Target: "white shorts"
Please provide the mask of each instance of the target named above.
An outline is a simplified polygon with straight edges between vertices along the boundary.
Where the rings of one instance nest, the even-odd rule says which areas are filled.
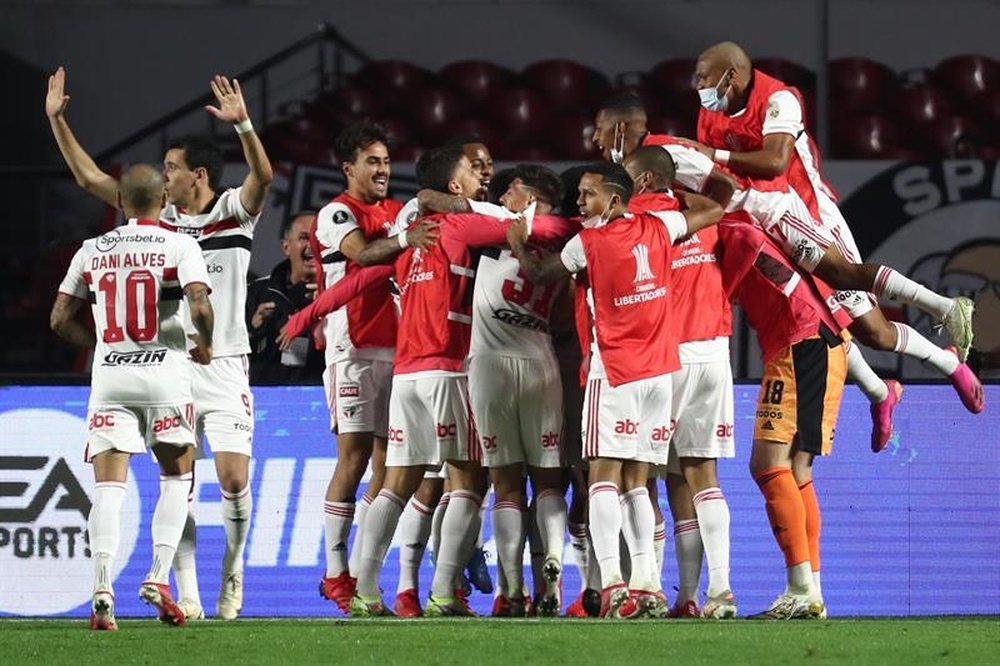
[[[859,249],[847,222],[836,203],[820,190],[816,193],[820,215],[825,228],[829,228],[835,245],[840,252],[849,262],[856,264],[863,263]],[[874,309],[877,305],[877,299],[873,294],[857,291],[838,291],[835,295],[836,299],[854,319],[861,317]]]
[[[388,441],[386,467],[436,466],[447,461],[481,461],[481,451],[471,422],[471,409],[468,399],[466,375],[451,375],[415,373],[393,377],[389,409]]]
[[[558,365],[554,359],[534,359],[480,355],[471,358],[469,368],[469,393],[475,425],[483,451],[484,467],[500,467],[521,463],[540,468],[557,468],[561,466],[561,441],[563,421],[562,388]]]
[[[589,378],[586,388],[582,424],[583,454],[587,459],[608,458],[639,461],[659,465],[666,464],[671,433],[671,406],[672,382],[670,373],[612,387],[606,378]]]
[[[192,363],[192,393],[195,403],[197,440],[200,444],[205,435],[213,453],[225,452],[251,456],[254,425],[254,400],[249,385],[247,356],[216,357],[208,366]],[[204,447],[199,447],[198,458],[204,457]]]
[[[371,432],[378,437],[385,438],[387,433],[389,396],[391,392],[393,364],[386,361],[355,359],[347,359],[328,366],[323,375],[330,415],[331,431],[341,433],[364,433]]]
[[[91,462],[97,454],[112,450],[133,454],[141,454],[154,445],[160,443],[169,444],[181,447],[195,446],[194,404],[187,404],[143,407],[111,406],[93,407],[88,410],[88,436],[84,456],[85,462]]]
[[[681,474],[678,457],[712,459],[735,457],[733,380],[729,359],[719,361],[684,365],[681,370],[672,374],[673,391],[672,400],[672,412],[674,428],[670,444],[667,472]]]

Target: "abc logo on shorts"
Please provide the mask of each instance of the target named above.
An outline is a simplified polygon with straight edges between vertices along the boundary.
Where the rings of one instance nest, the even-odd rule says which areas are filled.
[[[92,571],[87,532],[87,519],[92,504],[94,484],[93,471],[83,460],[87,428],[85,420],[62,411],[47,409],[19,409],[0,413],[0,570],[3,582],[0,586],[0,612],[21,615],[47,615],[67,612],[89,601],[92,593]],[[139,532],[141,508],[138,488],[130,475],[122,511],[121,541],[113,573],[115,579],[131,558]]]

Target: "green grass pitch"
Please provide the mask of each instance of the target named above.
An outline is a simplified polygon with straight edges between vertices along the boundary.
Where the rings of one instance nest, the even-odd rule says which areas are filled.
[[[345,620],[341,619],[204,621],[191,623],[185,628],[168,628],[151,619],[119,619],[119,632],[88,632],[86,620],[0,620],[0,659],[3,663],[78,664],[168,663],[239,666],[250,664],[459,664],[477,666],[492,664],[677,664],[681,666],[755,664],[1000,664],[1000,617],[911,618],[843,619],[820,621],[767,622],[738,620],[723,622],[689,621],[510,620],[470,619],[412,620]]]

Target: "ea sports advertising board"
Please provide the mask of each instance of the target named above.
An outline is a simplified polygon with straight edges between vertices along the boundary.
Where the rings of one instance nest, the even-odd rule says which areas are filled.
[[[1000,386],[987,386],[988,412],[977,418],[966,413],[948,385],[908,386],[897,415],[897,433],[885,453],[870,454],[868,407],[854,387],[847,390],[831,457],[816,463],[815,476],[823,512],[823,586],[830,613],[885,615],[965,613],[1000,613],[1000,417]],[[85,617],[91,590],[91,570],[85,525],[94,489],[92,470],[82,460],[88,387],[0,387],[0,615]],[[333,616],[333,604],[320,599],[316,589],[323,570],[323,495],[336,459],[322,388],[254,388],[257,424],[251,477],[255,503],[247,550],[245,616]],[[783,587],[783,563],[766,521],[762,500],[747,471],[757,386],[736,386],[737,459],[720,464],[720,478],[732,511],[732,582],[743,612],[762,610]],[[158,470],[150,456],[133,457],[123,512],[122,540],[114,573],[119,616],[151,615],[135,594],[151,560],[150,523],[158,490]],[[211,460],[198,462],[194,509],[199,523],[198,561],[203,603],[211,615],[218,592],[224,543],[219,492]],[[391,548],[382,582],[387,595],[395,590],[399,550]],[[570,548],[565,551],[567,597],[578,589],[578,575]],[[665,589],[670,590],[677,580],[671,544],[666,544]],[[974,595],[942,594],[942,581],[957,581]],[[492,574],[496,573],[488,511],[485,538]],[[491,599],[474,593],[471,602],[479,612],[488,612]],[[427,560],[422,570],[422,590],[429,589],[431,569]]]

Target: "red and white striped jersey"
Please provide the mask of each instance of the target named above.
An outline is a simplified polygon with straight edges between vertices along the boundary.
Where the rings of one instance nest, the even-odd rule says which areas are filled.
[[[386,237],[394,225],[402,206],[401,202],[386,198],[373,204],[368,204],[344,192],[320,209],[313,227],[310,238],[320,289],[326,289],[361,267],[349,259],[340,250],[342,242],[352,231],[361,230],[367,241]],[[324,327],[326,342],[326,359],[329,364],[349,358],[392,361],[395,354],[396,318],[387,282],[363,293],[326,317]]]
[[[672,310],[671,265],[672,243],[687,232],[686,220],[680,212],[629,214],[602,226],[583,230],[566,244],[561,254],[562,263],[571,273],[578,274],[586,269],[587,299],[593,325],[589,377],[593,379],[606,377],[612,386],[669,373],[680,368]]]
[[[169,204],[161,211],[160,224],[164,229],[194,237],[200,247],[213,282],[211,301],[215,316],[214,357],[236,356],[248,354],[250,349],[245,316],[247,285],[254,229],[261,214],[252,215],[244,209],[240,201],[241,188],[230,188],[218,195],[207,207],[205,213],[189,214],[181,207]],[[194,332],[189,324],[189,332]]]
[[[142,406],[174,405],[190,402],[190,363],[187,358],[183,308],[183,287],[195,283],[210,285],[206,264],[198,245],[192,238],[164,230],[153,221],[139,220],[84,242],[73,258],[59,289],[63,293],[91,302],[97,340],[93,363],[90,403],[95,406],[112,404]]]

